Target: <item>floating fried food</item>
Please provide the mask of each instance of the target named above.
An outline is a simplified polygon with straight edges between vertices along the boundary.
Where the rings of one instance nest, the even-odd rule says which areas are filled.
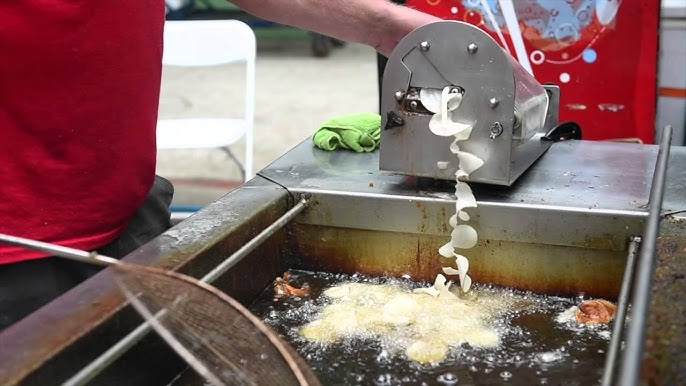
[[[601,299],[597,299],[593,300],[588,300],[581,303],[575,313],[576,319],[579,323],[588,325],[597,324],[607,324],[613,319],[616,312],[616,306],[611,302]]]
[[[451,296],[443,296],[440,290],[434,288],[436,296],[430,291],[412,291],[388,284],[344,283],[325,290],[322,294],[331,300],[331,304],[322,309],[318,318],[302,327],[299,333],[308,340],[326,344],[350,338],[377,339],[385,342],[399,352],[403,352],[407,358],[419,363],[440,363],[446,358],[451,348],[467,343],[474,347],[497,347],[500,343],[500,337],[495,329],[488,324],[495,310],[509,309],[511,297],[504,298],[499,301],[486,295],[481,296],[483,303],[465,301],[450,293]],[[447,291],[447,287],[439,286]],[[439,284],[446,285],[441,280]]]
[[[411,343],[407,348],[405,352],[406,356],[416,362],[424,364],[431,363],[439,363],[446,359],[449,352],[449,346],[441,341],[425,341],[419,340]]]
[[[304,284],[301,288],[296,287],[290,283],[291,279],[291,275],[290,272],[285,272],[283,277],[276,277],[274,284],[274,298],[275,300],[292,297],[307,297],[310,293],[310,289],[308,284]]]

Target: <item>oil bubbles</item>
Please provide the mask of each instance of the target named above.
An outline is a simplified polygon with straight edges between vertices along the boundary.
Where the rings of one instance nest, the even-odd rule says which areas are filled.
[[[436,380],[442,385],[450,386],[458,384],[458,377],[454,374],[450,372],[439,375]]]

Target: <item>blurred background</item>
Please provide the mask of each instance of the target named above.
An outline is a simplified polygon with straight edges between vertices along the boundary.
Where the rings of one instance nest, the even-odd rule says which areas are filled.
[[[377,65],[376,51],[363,45],[338,42],[329,38],[255,19],[223,0],[174,1],[167,0],[168,20],[182,20],[228,18],[243,20],[254,28],[257,39],[254,168],[255,173],[260,170],[300,142],[312,136],[321,123],[333,117],[349,113],[374,112],[378,111]],[[241,115],[243,107],[242,87],[233,87],[234,83],[241,85],[245,77],[244,65],[234,64],[209,68],[193,69],[173,67],[164,67],[159,115],[161,119],[199,116],[222,117]],[[239,170],[223,151],[212,149],[171,149],[158,151],[158,174],[171,179],[175,186],[174,205],[183,207],[204,205],[211,202],[242,182]],[[242,141],[231,147],[238,159],[243,159],[244,147]]]

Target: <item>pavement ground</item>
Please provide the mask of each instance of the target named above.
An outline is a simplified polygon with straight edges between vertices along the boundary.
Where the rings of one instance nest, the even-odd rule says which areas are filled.
[[[287,39],[261,38],[259,33],[256,69],[256,94],[254,136],[254,172],[259,171],[302,141],[310,139],[321,123],[333,117],[346,114],[377,111],[378,99],[376,56],[375,50],[362,45],[350,44],[333,50],[328,57],[314,57],[306,34]],[[245,77],[243,66],[230,65],[207,69],[164,68],[160,106],[160,118],[205,117],[223,117],[240,116],[243,108],[243,84]],[[239,170],[223,151],[216,149],[177,149],[158,151],[157,173],[172,180],[175,186],[174,206],[203,206],[217,199],[241,183]],[[243,159],[246,151],[243,140],[231,147],[238,159]]]

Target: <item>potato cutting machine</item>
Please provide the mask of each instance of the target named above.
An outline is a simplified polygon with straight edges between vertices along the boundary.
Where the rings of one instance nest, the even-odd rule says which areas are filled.
[[[461,102],[451,115],[451,120],[473,126],[469,139],[460,142],[460,147],[485,161],[485,165],[469,177],[470,181],[509,186],[522,174],[550,147],[552,139],[564,134],[567,138],[580,139],[580,128],[571,123],[558,127],[559,89],[556,85],[541,85],[513,58],[482,30],[470,24],[453,21],[444,21],[418,28],[402,40],[389,58],[384,74],[381,98],[382,126],[382,144],[380,155],[380,169],[409,175],[454,180],[458,165],[450,148],[453,137],[437,135],[429,129],[431,119],[440,109],[440,96],[443,89],[461,95]]]

